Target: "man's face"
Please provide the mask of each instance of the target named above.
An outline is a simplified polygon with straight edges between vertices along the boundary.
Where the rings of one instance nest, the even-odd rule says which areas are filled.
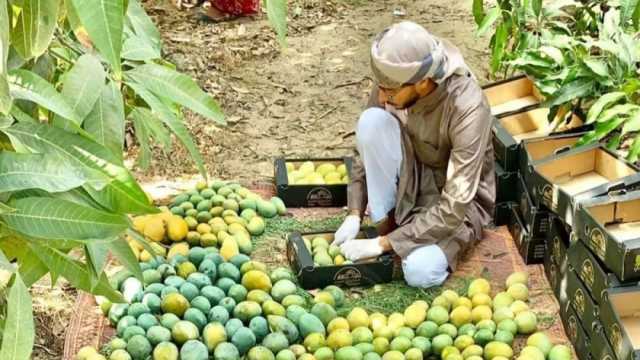
[[[408,84],[398,88],[391,89],[389,88],[379,87],[379,91],[378,98],[381,105],[389,104],[393,106],[398,109],[402,109],[407,107],[413,104],[419,97],[419,95],[416,89],[416,86],[412,84]]]

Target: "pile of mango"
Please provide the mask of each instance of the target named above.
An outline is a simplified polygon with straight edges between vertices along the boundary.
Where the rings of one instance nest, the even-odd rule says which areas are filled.
[[[319,235],[307,236],[303,236],[303,240],[308,251],[313,256],[314,266],[322,266],[343,265],[353,263],[346,259],[339,246],[330,244],[333,240],[333,234],[317,234]]]
[[[300,164],[298,168],[295,167],[297,163],[291,162],[286,163],[288,181],[289,185],[314,185],[325,184],[329,185],[342,184],[349,184],[349,178],[347,168],[344,163],[336,165],[333,163],[327,162],[317,165],[311,161],[305,161]]]
[[[147,239],[157,255],[166,255],[167,251],[162,244],[170,246],[168,253],[182,252],[194,246],[219,248],[227,260],[238,253],[249,255],[252,250],[251,236],[261,235],[265,229],[265,219],[286,214],[286,208],[281,199],[274,197],[268,201],[238,184],[216,181],[209,185],[203,182],[197,184],[195,188],[175,197],[169,207],[160,207],[161,213],[134,217],[133,222],[134,228]],[[153,256],[138,242],[129,237],[129,244],[140,261],[149,261]]]

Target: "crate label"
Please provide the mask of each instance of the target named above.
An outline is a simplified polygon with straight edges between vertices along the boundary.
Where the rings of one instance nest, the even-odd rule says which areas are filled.
[[[579,316],[581,317],[584,315],[585,311],[585,295],[582,290],[582,289],[578,288],[575,293],[574,295],[575,299],[574,298],[574,303],[576,306],[576,312],[577,310]]]
[[[554,289],[556,289],[558,279],[557,278],[557,277],[559,273],[557,267],[557,265],[552,261],[549,267],[550,271],[549,269],[550,275],[551,275],[549,279],[551,287]]]
[[[569,338],[573,344],[577,344],[576,343],[578,335],[578,325],[579,327],[577,320],[574,315],[570,315],[569,319],[568,320],[568,332],[567,334]]]
[[[591,231],[589,237],[590,244],[596,255],[603,259],[605,258],[606,248],[606,244],[604,235],[600,229],[595,226]]]
[[[552,240],[551,258],[555,263],[560,264],[562,260],[561,257],[561,240],[559,236],[555,236]]]
[[[622,354],[623,344],[621,330],[618,324],[614,322],[611,326],[611,330],[610,333],[611,335],[610,342],[615,351],[618,355]]]
[[[353,286],[360,285],[362,280],[362,275],[359,269],[354,267],[346,266],[341,269],[335,273],[334,278],[334,283],[339,284],[344,284],[347,286]]]
[[[586,287],[590,290],[592,290],[595,279],[594,270],[594,266],[590,259],[585,259],[582,264],[582,268],[580,270],[580,275],[581,279],[585,282]]]
[[[308,206],[312,206],[327,207],[332,205],[333,201],[333,197],[330,191],[323,187],[317,187],[310,190],[307,195],[306,200]]]
[[[542,199],[547,205],[547,206],[553,210],[557,209],[556,208],[556,205],[554,193],[553,186],[549,184],[545,184],[541,189],[540,192]]]
[[[634,265],[634,272],[639,272],[640,270],[640,255],[636,255]]]

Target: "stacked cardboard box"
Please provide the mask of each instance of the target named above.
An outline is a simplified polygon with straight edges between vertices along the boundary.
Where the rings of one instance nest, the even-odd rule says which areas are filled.
[[[540,106],[541,98],[530,80],[525,77],[517,77],[486,86],[484,90],[490,105],[494,118],[492,130],[493,134],[493,146],[496,159],[496,207],[494,218],[496,225],[507,225],[526,264],[542,263],[544,259],[546,234],[549,230],[549,211],[535,201],[530,187],[531,164],[569,148],[578,139],[579,135],[564,135],[580,129],[583,124],[581,118],[574,114],[566,114],[554,117],[558,120],[551,123],[547,120],[551,110]]]

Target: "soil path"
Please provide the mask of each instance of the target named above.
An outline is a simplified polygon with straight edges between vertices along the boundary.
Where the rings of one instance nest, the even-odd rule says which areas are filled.
[[[204,157],[210,174],[225,178],[260,180],[273,176],[273,158],[282,155],[301,157],[339,156],[349,154],[354,145],[353,127],[371,88],[371,83],[368,53],[371,39],[387,25],[406,19],[418,22],[434,33],[449,40],[458,46],[481,83],[487,80],[487,39],[475,37],[470,1],[429,0],[389,1],[340,0],[336,2],[309,0],[293,2],[290,7],[288,47],[281,52],[265,16],[219,24],[206,24],[197,20],[197,9],[179,11],[166,0],[152,0],[145,5],[160,27],[164,39],[166,56],[182,70],[196,77],[202,86],[218,100],[227,117],[228,127],[221,128],[194,114],[188,114],[189,124]],[[178,147],[170,155],[157,151],[151,170],[137,175],[145,179],[197,172],[185,151]],[[135,156],[135,147],[130,155]]]

